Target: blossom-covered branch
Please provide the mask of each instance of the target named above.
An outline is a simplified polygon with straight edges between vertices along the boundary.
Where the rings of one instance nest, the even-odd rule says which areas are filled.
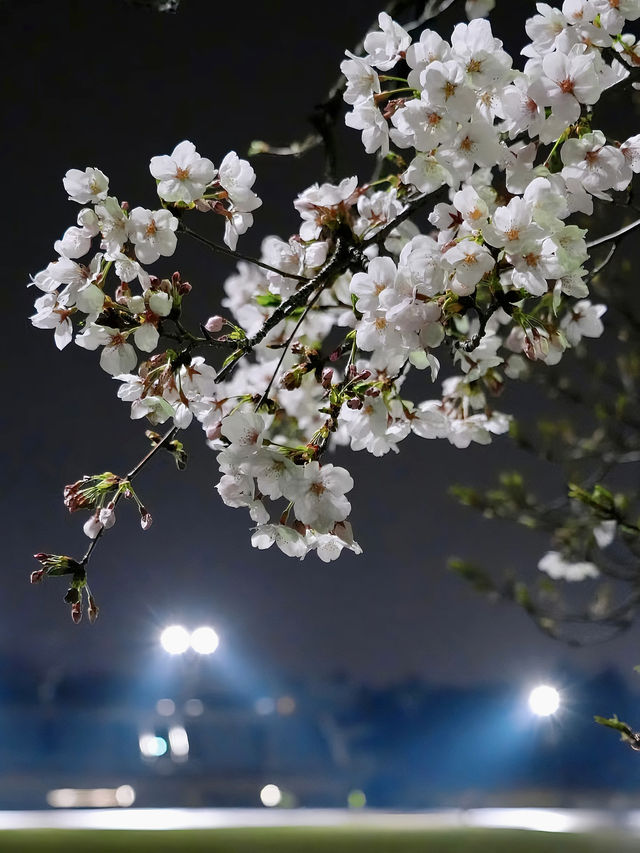
[[[376,178],[364,182],[352,174],[304,189],[292,202],[302,221],[289,239],[268,235],[255,262],[235,250],[262,202],[253,189],[256,176],[248,162],[229,151],[217,167],[185,139],[168,155],[152,156],[149,167],[160,200],[158,209],[128,206],[110,194],[108,178],[96,167],[68,170],[63,182],[70,199],[81,206],[76,223],[55,244],[57,257],[31,281],[41,291],[32,323],[52,330],[59,349],[72,342],[100,353],[100,366],[119,381],[118,397],[131,404],[131,417],[186,429],[195,417],[217,457],[221,475],[217,488],[227,506],[247,508],[253,525],[252,544],[301,558],[314,550],[323,561],[336,558],[344,548],[360,553],[348,521],[353,480],[345,469],[325,460],[332,446],[343,444],[382,457],[411,434],[427,439],[444,438],[458,448],[487,443],[509,430],[510,417],[493,406],[505,383],[524,376],[529,361],[555,366],[567,351],[602,333],[606,306],[589,299],[589,249],[621,238],[625,229],[589,242],[573,215],[590,216],[617,193],[629,190],[640,167],[640,134],[619,141],[595,125],[594,106],[640,62],[628,24],[640,18],[640,0],[565,0],[561,8],[539,4],[538,13],[523,23],[529,39],[520,70],[483,16],[494,6],[490,0],[466,0],[469,22],[457,23],[448,39],[423,25],[452,4],[449,0],[430,0],[419,20],[405,27],[386,11],[355,53],[347,52],[337,92],[348,107],[345,125],[360,131],[365,151],[377,158]],[[148,268],[172,256],[183,234],[235,259],[238,267],[225,281],[222,304],[212,303],[211,317],[188,317],[190,285],[179,273],[154,275]],[[425,385],[436,380],[444,360],[446,374],[441,391],[427,391],[425,400],[411,401],[403,389],[409,371],[424,370]],[[191,226],[193,220],[212,213],[222,219],[226,249]],[[328,124],[320,134],[330,148]]]

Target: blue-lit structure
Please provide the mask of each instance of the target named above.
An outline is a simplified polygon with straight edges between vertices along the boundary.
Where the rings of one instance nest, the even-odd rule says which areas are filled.
[[[260,806],[260,792],[266,784],[276,784],[283,792],[283,806],[344,807],[353,791],[364,792],[367,806],[400,809],[495,805],[606,805],[615,796],[632,798],[640,786],[639,756],[618,744],[614,736],[593,723],[593,714],[615,711],[634,720],[637,699],[612,671],[591,679],[574,673],[555,673],[557,683],[563,682],[565,703],[554,717],[536,718],[529,712],[524,685],[481,685],[464,689],[431,685],[416,681],[381,690],[354,685],[341,678],[311,684],[291,683],[283,677],[271,676],[233,678],[231,662],[222,655],[204,659],[161,659],[134,677],[83,674],[60,677],[17,668],[9,660],[2,661],[0,708],[0,809],[47,808],[47,793],[54,789],[133,787],[137,806]]]

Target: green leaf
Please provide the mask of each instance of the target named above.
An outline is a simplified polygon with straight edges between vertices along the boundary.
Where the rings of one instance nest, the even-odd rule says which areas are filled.
[[[256,295],[255,300],[260,306],[265,307],[276,307],[280,305],[282,301],[280,296],[271,292],[267,292],[267,293]]]

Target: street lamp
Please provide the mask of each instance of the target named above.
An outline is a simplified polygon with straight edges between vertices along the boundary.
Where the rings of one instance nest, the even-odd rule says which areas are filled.
[[[537,716],[545,717],[553,715],[559,708],[560,704],[560,694],[555,688],[549,685],[539,685],[531,691],[529,698],[529,705],[531,712]]]
[[[219,638],[214,629],[208,626],[201,626],[193,631],[190,638],[190,644],[192,649],[197,653],[203,655],[208,655],[214,653],[218,647],[219,643]]]
[[[201,626],[192,631],[180,625],[171,625],[163,630],[160,636],[160,642],[164,650],[171,655],[181,655],[187,652],[189,648],[199,655],[210,655],[216,651],[220,643],[219,636],[211,626]]]
[[[190,645],[190,636],[188,631],[181,625],[172,625],[163,630],[160,637],[160,642],[164,650],[171,655],[177,655],[185,653]]]

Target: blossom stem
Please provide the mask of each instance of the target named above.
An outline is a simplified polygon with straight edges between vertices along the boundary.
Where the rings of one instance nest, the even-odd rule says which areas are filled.
[[[616,231],[586,243],[587,249],[609,242],[617,240],[617,239],[640,226],[640,219],[638,219],[633,222]]]
[[[134,467],[122,480],[130,482],[139,474],[157,452],[159,450],[171,441],[179,429],[175,426],[168,430],[158,443],[154,445],[151,449]],[[85,568],[99,540],[102,536],[106,527],[101,527],[96,536],[91,542],[80,563]],[[113,501],[114,510],[124,491],[119,490]]]
[[[269,393],[285,357],[294,338],[307,315],[322,292],[323,288],[319,288],[306,306],[289,337],[284,344],[280,357],[266,388],[255,407],[255,411],[258,411],[268,397]]]
[[[385,226],[361,244],[361,249],[364,249],[373,244],[382,244],[389,234],[402,222],[407,219],[429,199],[429,193],[425,193],[411,200],[410,200],[406,208],[397,216]]]
[[[194,231],[181,222],[179,226],[179,230],[207,246],[214,251],[234,258],[238,260],[244,260],[259,267],[278,274],[301,282],[306,282],[310,280],[307,277],[285,272],[252,257],[244,255],[214,242]]]

